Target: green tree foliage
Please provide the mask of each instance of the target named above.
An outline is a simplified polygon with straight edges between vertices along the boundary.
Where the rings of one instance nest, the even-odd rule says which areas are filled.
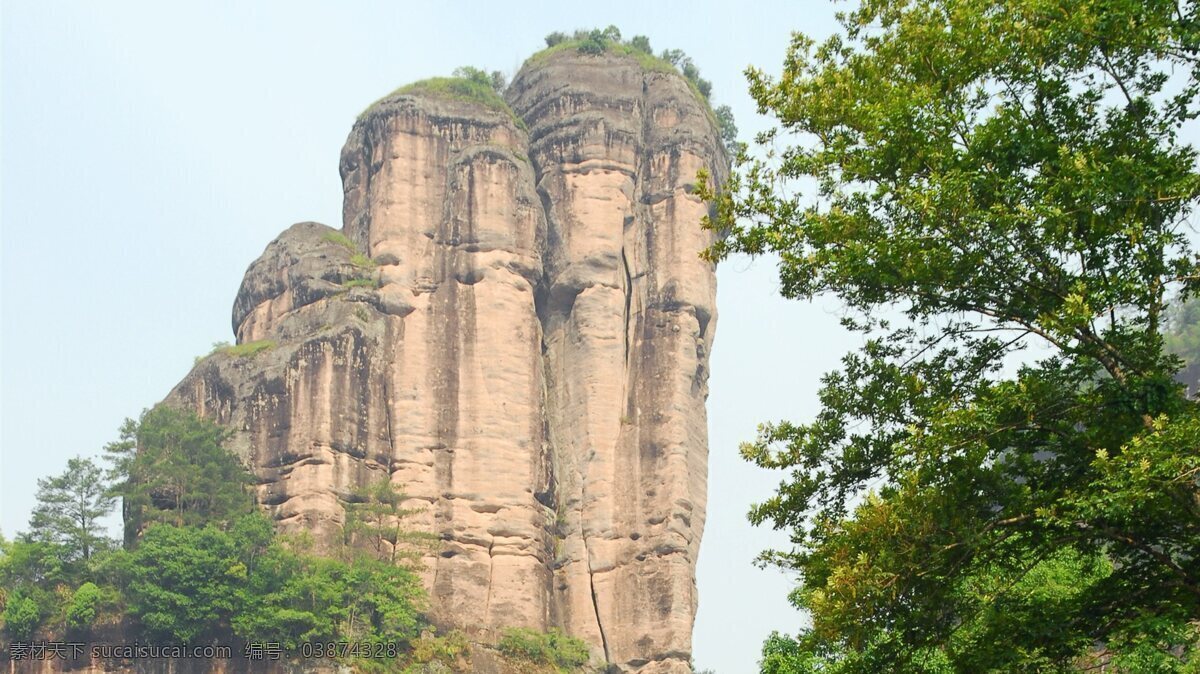
[[[122,439],[105,447],[112,461],[115,484],[112,492],[123,497],[127,545],[142,527],[154,522],[201,526],[211,523],[224,526],[252,509],[252,500],[246,488],[251,478],[238,459],[223,447],[228,433],[218,425],[189,411],[159,406],[144,413],[136,424],[127,420],[122,429]]]
[[[427,630],[413,643],[411,657],[412,663],[402,674],[442,674],[461,670],[463,662],[470,655],[470,642],[463,632],[454,630],[437,637],[431,630]]]
[[[690,56],[678,49],[665,49],[659,54],[659,59],[677,67],[687,80],[695,86],[705,100],[708,100],[711,94],[711,82],[702,78],[699,69],[694,63]],[[732,114],[730,110],[729,118],[732,123]]]
[[[419,578],[408,568],[362,556],[345,561],[318,557],[302,553],[286,544],[276,543],[267,549],[249,576],[245,609],[234,621],[235,633],[248,640],[275,641],[293,646],[303,643],[348,640],[406,645],[412,642],[425,624],[421,616],[425,600]]]
[[[230,624],[238,608],[238,590],[246,579],[246,569],[240,553],[245,552],[229,533],[211,524],[203,527],[156,524],[146,529],[126,561],[126,596],[132,614],[141,622],[150,638],[161,642],[198,643],[215,639],[230,633]]]
[[[104,601],[104,593],[101,588],[91,581],[87,581],[80,585],[73,594],[71,600],[66,609],[65,615],[66,625],[73,630],[86,630],[92,627]]]
[[[648,37],[643,35],[636,35],[629,40],[628,44],[633,48],[643,53],[651,55],[654,53]]]
[[[127,417],[119,427],[117,440],[107,443],[103,448],[103,454],[110,465],[106,477],[109,484],[110,492],[119,497],[121,488],[127,488],[137,448],[138,421]],[[214,343],[214,349],[228,347],[227,343],[220,346]]]
[[[112,541],[107,537],[98,521],[112,510],[116,498],[108,490],[102,469],[89,459],[76,457],[69,460],[66,470],[59,476],[38,480],[37,501],[30,519],[30,537],[35,540],[57,545],[69,561],[90,559],[95,552],[111,547]]]
[[[674,66],[680,66],[683,61],[688,58],[682,50],[676,49],[664,49],[659,56],[660,59],[669,63]]]
[[[56,613],[60,591],[69,588],[74,575],[71,568],[78,565],[64,562],[69,556],[59,545],[23,536],[14,541],[0,541],[0,585],[5,601],[3,617],[5,632],[14,638],[26,638]]]
[[[591,54],[595,55],[604,53],[608,48],[611,42],[605,31],[596,29],[583,36],[578,47],[579,53]]]
[[[149,639],[186,644],[214,640],[228,641],[232,635],[247,641],[276,642],[293,649],[304,643],[353,640],[405,645],[417,636],[423,624],[424,594],[419,579],[410,569],[363,556],[346,561],[316,557],[275,536],[270,521],[258,513],[240,517],[227,531],[210,524],[203,527],[157,524],[148,528],[122,564],[130,613],[142,623]]]
[[[386,477],[355,490],[346,506],[346,519],[343,529],[347,550],[352,550],[356,546],[365,546],[373,552],[373,558],[395,564],[402,560],[413,561],[420,556],[422,549],[438,539],[434,534],[415,531],[406,526],[405,519],[420,511],[402,507],[406,498]]]
[[[586,643],[579,639],[564,635],[559,631],[553,629],[546,633],[524,628],[514,628],[505,630],[497,646],[499,651],[507,657],[534,665],[548,666],[559,672],[568,672],[583,666],[589,661],[590,656]]]
[[[2,616],[5,631],[15,639],[24,640],[30,639],[43,618],[37,600],[20,591],[15,591],[8,598]]]
[[[809,424],[768,423],[742,453],[760,466],[788,471],[777,492],[753,508],[750,519],[790,532],[793,546],[761,558],[801,572],[791,601],[811,614],[812,627],[795,638],[775,637],[764,648],[764,672],[1065,671],[1108,664],[1129,671],[1187,671],[1196,667],[1200,609],[1200,413],[1172,379],[1180,361],[1164,352],[1161,330],[1168,293],[1195,294],[1200,273],[1181,229],[1200,189],[1194,149],[1178,140],[1180,125],[1196,117],[1197,4],[1136,0],[1075,1],[877,0],[842,15],[842,32],[819,44],[797,34],[778,81],[751,69],[751,93],[781,128],[760,138],[765,148],[786,132],[794,141],[783,153],[743,162],[711,225],[731,232],[708,253],[715,259],[734,253],[779,255],[782,293],[796,299],[832,293],[849,309],[846,326],[864,333],[863,345],[822,381],[820,413]],[[1049,351],[1012,370],[1016,353],[1032,342]]]
[[[88,600],[99,587],[92,581],[99,565],[113,546],[97,521],[111,510],[114,501],[103,479],[103,471],[88,459],[73,458],[62,475],[38,481],[37,503],[30,519],[30,530],[13,541],[0,540],[0,592],[5,598],[3,609],[4,631],[14,638],[29,638],[36,630],[45,629],[60,633],[66,628],[83,629],[90,625],[103,605],[98,595],[95,602]]]
[[[738,131],[731,108],[727,105],[721,105],[714,109],[714,113],[716,117],[722,140],[726,147],[732,151],[738,148],[738,141],[737,139]]]
[[[764,643],[762,650],[762,657],[759,663],[761,674],[798,674],[819,671],[817,658],[813,653],[809,652],[795,639],[777,632],[773,632]]]
[[[499,71],[494,71],[490,73],[482,69],[469,66],[464,66],[455,69],[452,73],[452,77],[456,78],[465,79],[477,84],[489,87],[497,93],[502,93],[507,85],[507,79],[503,73]]]
[[[711,94],[711,82],[701,77],[699,68],[694,63],[690,57],[683,57],[679,64],[680,69],[685,78],[695,85],[705,100],[708,100]]]
[[[128,617],[140,637],[156,642],[191,643],[248,641],[276,642],[295,649],[305,643],[352,641],[394,645],[403,654],[426,626],[423,615],[427,599],[419,579],[409,567],[399,564],[406,540],[424,540],[401,527],[403,497],[386,481],[359,491],[351,511],[351,528],[375,554],[346,554],[343,559],[326,559],[309,553],[304,538],[278,538],[269,519],[253,508],[244,487],[249,477],[236,458],[221,446],[226,437],[222,428],[189,412],[160,408],[145,413],[139,422],[125,421],[118,440],[107,446],[115,489],[104,484],[98,468],[83,460],[73,460],[63,477],[42,481],[41,500],[64,510],[124,495],[127,513],[136,523],[126,551],[97,543],[98,531],[73,525],[78,519],[51,517],[60,511],[40,506],[31,521],[31,531],[12,542],[0,538],[0,615],[4,633],[13,638],[75,634]],[[80,528],[94,532],[92,537],[76,535]],[[81,495],[73,499],[58,498],[61,493]]]

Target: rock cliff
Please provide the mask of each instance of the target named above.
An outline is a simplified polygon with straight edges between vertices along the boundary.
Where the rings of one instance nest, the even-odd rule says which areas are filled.
[[[722,180],[728,163],[710,112],[682,77],[617,54],[587,55],[565,50],[531,58],[506,91],[507,106],[419,88],[382,99],[358,118],[343,149],[344,220],[340,232],[316,223],[298,223],[279,236],[249,268],[235,302],[232,322],[239,346],[207,356],[170,394],[166,402],[193,408],[233,430],[233,446],[258,476],[257,497],[284,529],[308,529],[323,546],[340,540],[345,504],[355,488],[385,477],[401,488],[417,512],[410,525],[437,534],[440,543],[425,553],[424,572],[436,621],[491,641],[504,627],[560,628],[591,643],[595,659],[623,672],[690,672],[691,632],[696,603],[694,568],[705,515],[707,362],[715,325],[715,269],[697,256],[713,236],[698,225],[707,207],[692,193],[699,168]]]

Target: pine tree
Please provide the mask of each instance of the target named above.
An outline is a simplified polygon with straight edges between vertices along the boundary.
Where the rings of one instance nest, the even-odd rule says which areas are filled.
[[[115,500],[105,483],[103,471],[89,459],[76,457],[69,460],[66,471],[58,476],[38,480],[37,504],[31,515],[29,535],[31,539],[63,546],[65,560],[90,560],[94,553],[112,545],[98,521],[112,510]]]

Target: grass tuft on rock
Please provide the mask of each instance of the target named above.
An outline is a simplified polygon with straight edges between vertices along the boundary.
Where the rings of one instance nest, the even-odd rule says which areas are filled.
[[[356,278],[345,281],[341,285],[345,288],[357,288],[361,287],[374,289],[379,287],[379,283],[376,279],[366,278]]]
[[[269,340],[260,340],[233,345],[225,341],[215,342],[210,352],[203,356],[198,356],[194,359],[196,364],[216,354],[223,354],[235,357],[252,357],[261,352],[271,349],[277,345],[275,341]]]
[[[323,237],[324,240],[344,247],[356,254],[358,251],[357,245],[349,238],[339,231],[332,231],[324,233]]]
[[[222,347],[220,351],[228,355],[241,358],[252,357],[262,352],[272,349],[278,344],[273,340],[265,339],[245,343]]]

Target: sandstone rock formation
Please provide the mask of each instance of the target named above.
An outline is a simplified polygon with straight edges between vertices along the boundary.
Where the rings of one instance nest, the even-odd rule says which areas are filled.
[[[678,74],[644,68],[632,57],[563,51],[530,59],[506,92],[510,108],[433,94],[392,95],[373,106],[355,123],[340,158],[345,197],[342,231],[307,222],[288,228],[248,270],[234,307],[233,326],[242,350],[207,357],[170,393],[167,403],[191,407],[234,430],[234,446],[259,478],[258,497],[284,529],[307,529],[325,546],[340,540],[346,500],[355,488],[386,476],[421,510],[411,525],[438,534],[441,543],[425,555],[424,572],[436,621],[491,641],[504,627],[560,628],[591,643],[596,659],[624,672],[690,672],[691,631],[696,604],[694,569],[704,518],[707,465],[706,417],[707,365],[715,323],[715,270],[697,256],[713,236],[698,226],[706,207],[692,192],[698,168],[722,180],[728,163],[709,110]]]

